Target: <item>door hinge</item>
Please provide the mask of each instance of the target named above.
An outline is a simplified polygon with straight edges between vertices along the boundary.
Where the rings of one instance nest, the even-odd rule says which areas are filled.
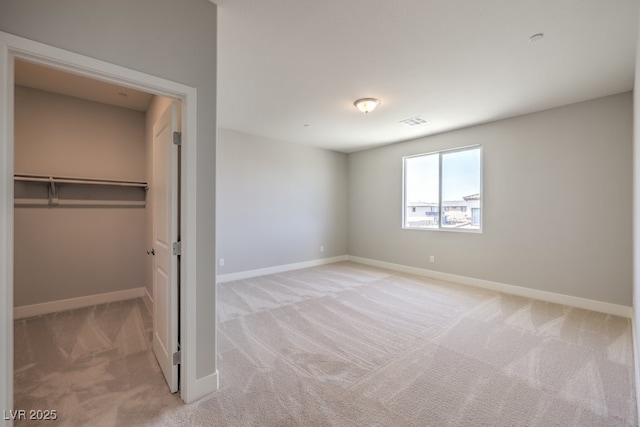
[[[176,145],[180,146],[182,143],[181,132],[174,131],[173,134],[173,144]]]
[[[181,255],[181,242],[179,241],[173,243],[173,255],[177,255],[175,256]]]
[[[182,355],[181,350],[180,350],[173,353],[173,365],[181,365],[182,357]]]

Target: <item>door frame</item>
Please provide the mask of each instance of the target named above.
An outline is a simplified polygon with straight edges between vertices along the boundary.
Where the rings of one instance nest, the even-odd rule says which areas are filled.
[[[14,199],[13,186],[14,162],[14,74],[14,59],[21,59],[94,79],[116,84],[153,94],[181,100],[182,108],[182,134],[180,223],[182,248],[180,275],[180,333],[182,356],[180,379],[181,399],[188,403],[200,398],[196,375],[196,257],[197,253],[196,204],[197,105],[196,88],[148,74],[6,33],[0,31],[0,94],[0,143],[0,361],[0,392],[0,409],[7,410],[13,409],[13,220]]]

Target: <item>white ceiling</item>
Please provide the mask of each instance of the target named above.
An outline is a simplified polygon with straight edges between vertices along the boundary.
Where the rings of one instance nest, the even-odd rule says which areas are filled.
[[[313,1],[289,0],[211,0],[218,4],[218,126],[269,138],[345,152],[351,152],[631,90],[633,86],[638,9],[638,0],[333,0]],[[145,111],[151,95],[25,63],[16,63],[16,80],[18,84]],[[365,116],[352,103],[363,96],[381,99],[379,108]],[[412,128],[398,122],[416,116],[427,118],[428,123]],[[530,35],[544,33],[542,41],[529,42]]]
[[[18,85],[66,95],[139,111],[147,111],[153,95],[128,88],[123,87],[109,83],[92,79],[28,62],[16,60],[14,70],[15,84]]]
[[[345,152],[351,152],[630,90],[633,86],[638,2],[634,0],[336,0],[311,1],[290,0],[211,0],[219,5],[218,76],[218,123],[220,127],[280,140]],[[381,99],[379,108],[365,116],[352,103],[361,96]],[[402,125],[398,121],[421,115],[430,122],[413,128]],[[529,43],[529,37],[537,33],[545,33],[541,41]]]

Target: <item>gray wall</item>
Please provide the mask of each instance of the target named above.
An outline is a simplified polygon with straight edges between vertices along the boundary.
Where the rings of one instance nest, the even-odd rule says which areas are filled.
[[[216,64],[217,6],[206,0],[111,0],[107,2],[99,0],[62,0],[54,2],[46,0],[3,0],[0,4],[0,31],[10,33],[191,86],[196,88],[198,105],[197,126],[198,147],[197,158],[197,196],[196,207],[198,236],[197,245],[197,355],[196,377],[201,378],[215,372],[215,291],[215,189],[216,131]]]
[[[626,93],[572,105],[349,155],[349,191],[348,254],[356,256],[557,293],[630,306],[632,302],[632,94]],[[483,234],[401,229],[402,201],[402,156],[461,146],[483,144]],[[429,255],[435,255],[436,263],[428,263]]]
[[[14,305],[21,306],[141,287],[144,282],[144,254],[145,220],[144,208],[102,207],[54,207],[40,206],[16,208],[14,219]],[[15,173],[145,181],[145,113],[27,88],[15,87]],[[143,190],[114,188],[109,191],[109,196],[126,198],[144,196]],[[61,200],[72,198],[86,200],[77,194],[78,186],[61,185],[58,189]],[[39,184],[36,188],[46,195],[45,185]],[[92,187],[91,192],[105,190],[105,187]],[[16,191],[16,197],[20,197],[20,186]]]
[[[266,139],[234,131],[220,129],[218,137],[218,256],[225,259],[225,267],[218,267],[218,274],[223,274],[294,263],[342,255],[346,255],[347,162],[345,154]],[[324,246],[324,252],[320,253],[320,246]]]

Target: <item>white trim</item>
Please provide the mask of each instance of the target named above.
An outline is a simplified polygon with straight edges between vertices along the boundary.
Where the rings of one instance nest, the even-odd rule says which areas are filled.
[[[468,277],[419,268],[370,259],[353,256],[348,256],[348,260],[359,263],[407,273],[476,287],[519,296],[530,298],[543,301],[556,303],[599,312],[629,318],[633,315],[631,307],[609,303],[545,291],[506,284]]]
[[[183,118],[181,227],[182,249],[180,276],[181,284],[181,347],[183,351],[183,363],[181,367],[181,397],[187,404],[198,397],[196,378],[196,358],[197,284],[196,280],[197,262],[196,182],[197,172],[197,92],[195,88],[137,71],[6,33],[0,31],[0,93],[4,94],[0,99],[0,243],[0,286],[0,361],[0,398],[0,408],[13,408],[13,306],[13,126],[13,58],[17,57],[25,60],[88,77],[117,84],[158,95],[182,100]]]
[[[13,272],[13,144],[7,141],[13,141],[13,126],[7,126],[8,123],[13,124],[13,68],[9,48],[0,38],[0,93],[5,93],[0,98],[0,261],[0,361],[0,409],[13,409]],[[12,426],[14,422],[2,420],[0,425]]]
[[[401,225],[403,230],[431,231],[437,231],[454,232],[482,234],[483,230],[483,217],[482,213],[483,205],[483,163],[483,144],[474,144],[472,145],[464,146],[424,153],[409,155],[402,157],[403,162],[402,169],[402,223]],[[480,186],[480,224],[478,229],[468,228],[444,227],[442,224],[442,213],[443,209],[442,190],[443,181],[442,176],[443,171],[442,162],[443,154],[448,154],[454,152],[460,152],[473,150],[479,148],[480,156],[479,162]],[[439,188],[438,191],[438,226],[435,228],[412,227],[406,226],[407,220],[407,205],[408,201],[406,200],[407,162],[408,159],[438,154],[438,170],[439,174],[438,181]]]
[[[640,420],[640,359],[638,344],[639,344],[636,335],[636,327],[638,326],[635,322],[636,317],[635,312],[635,306],[632,310],[631,325],[632,323],[632,332],[634,363],[635,384],[636,396],[636,408],[637,412],[638,420]]]
[[[183,101],[182,122],[181,169],[181,183],[180,228],[181,232],[180,281],[180,345],[183,355],[180,373],[180,396],[188,404],[204,396],[198,392],[196,366],[197,338],[197,238],[197,166],[197,133],[196,118],[197,94],[195,89],[190,88],[187,98],[188,102]],[[213,346],[214,371],[217,372],[216,355],[216,346],[214,341]],[[211,339],[215,341],[215,322]],[[201,330],[207,328],[203,324]]]
[[[141,287],[124,290],[60,300],[30,305],[14,307],[14,319],[18,319],[36,316],[95,305],[143,297],[145,293],[145,288]]]
[[[153,310],[154,300],[153,298],[146,287],[145,285],[144,289],[144,293],[143,298],[145,305],[149,311],[149,312],[152,316],[154,312]]]
[[[208,375],[202,378],[197,379],[196,384],[196,395],[199,396],[198,399],[208,395],[218,390],[219,390],[219,374],[217,370],[212,374]]]
[[[336,256],[338,257],[325,258],[302,262],[282,265],[233,273],[223,274],[217,276],[217,283],[221,283],[250,278],[271,274],[279,273],[294,270],[311,267],[329,264],[348,260],[348,255]]]

